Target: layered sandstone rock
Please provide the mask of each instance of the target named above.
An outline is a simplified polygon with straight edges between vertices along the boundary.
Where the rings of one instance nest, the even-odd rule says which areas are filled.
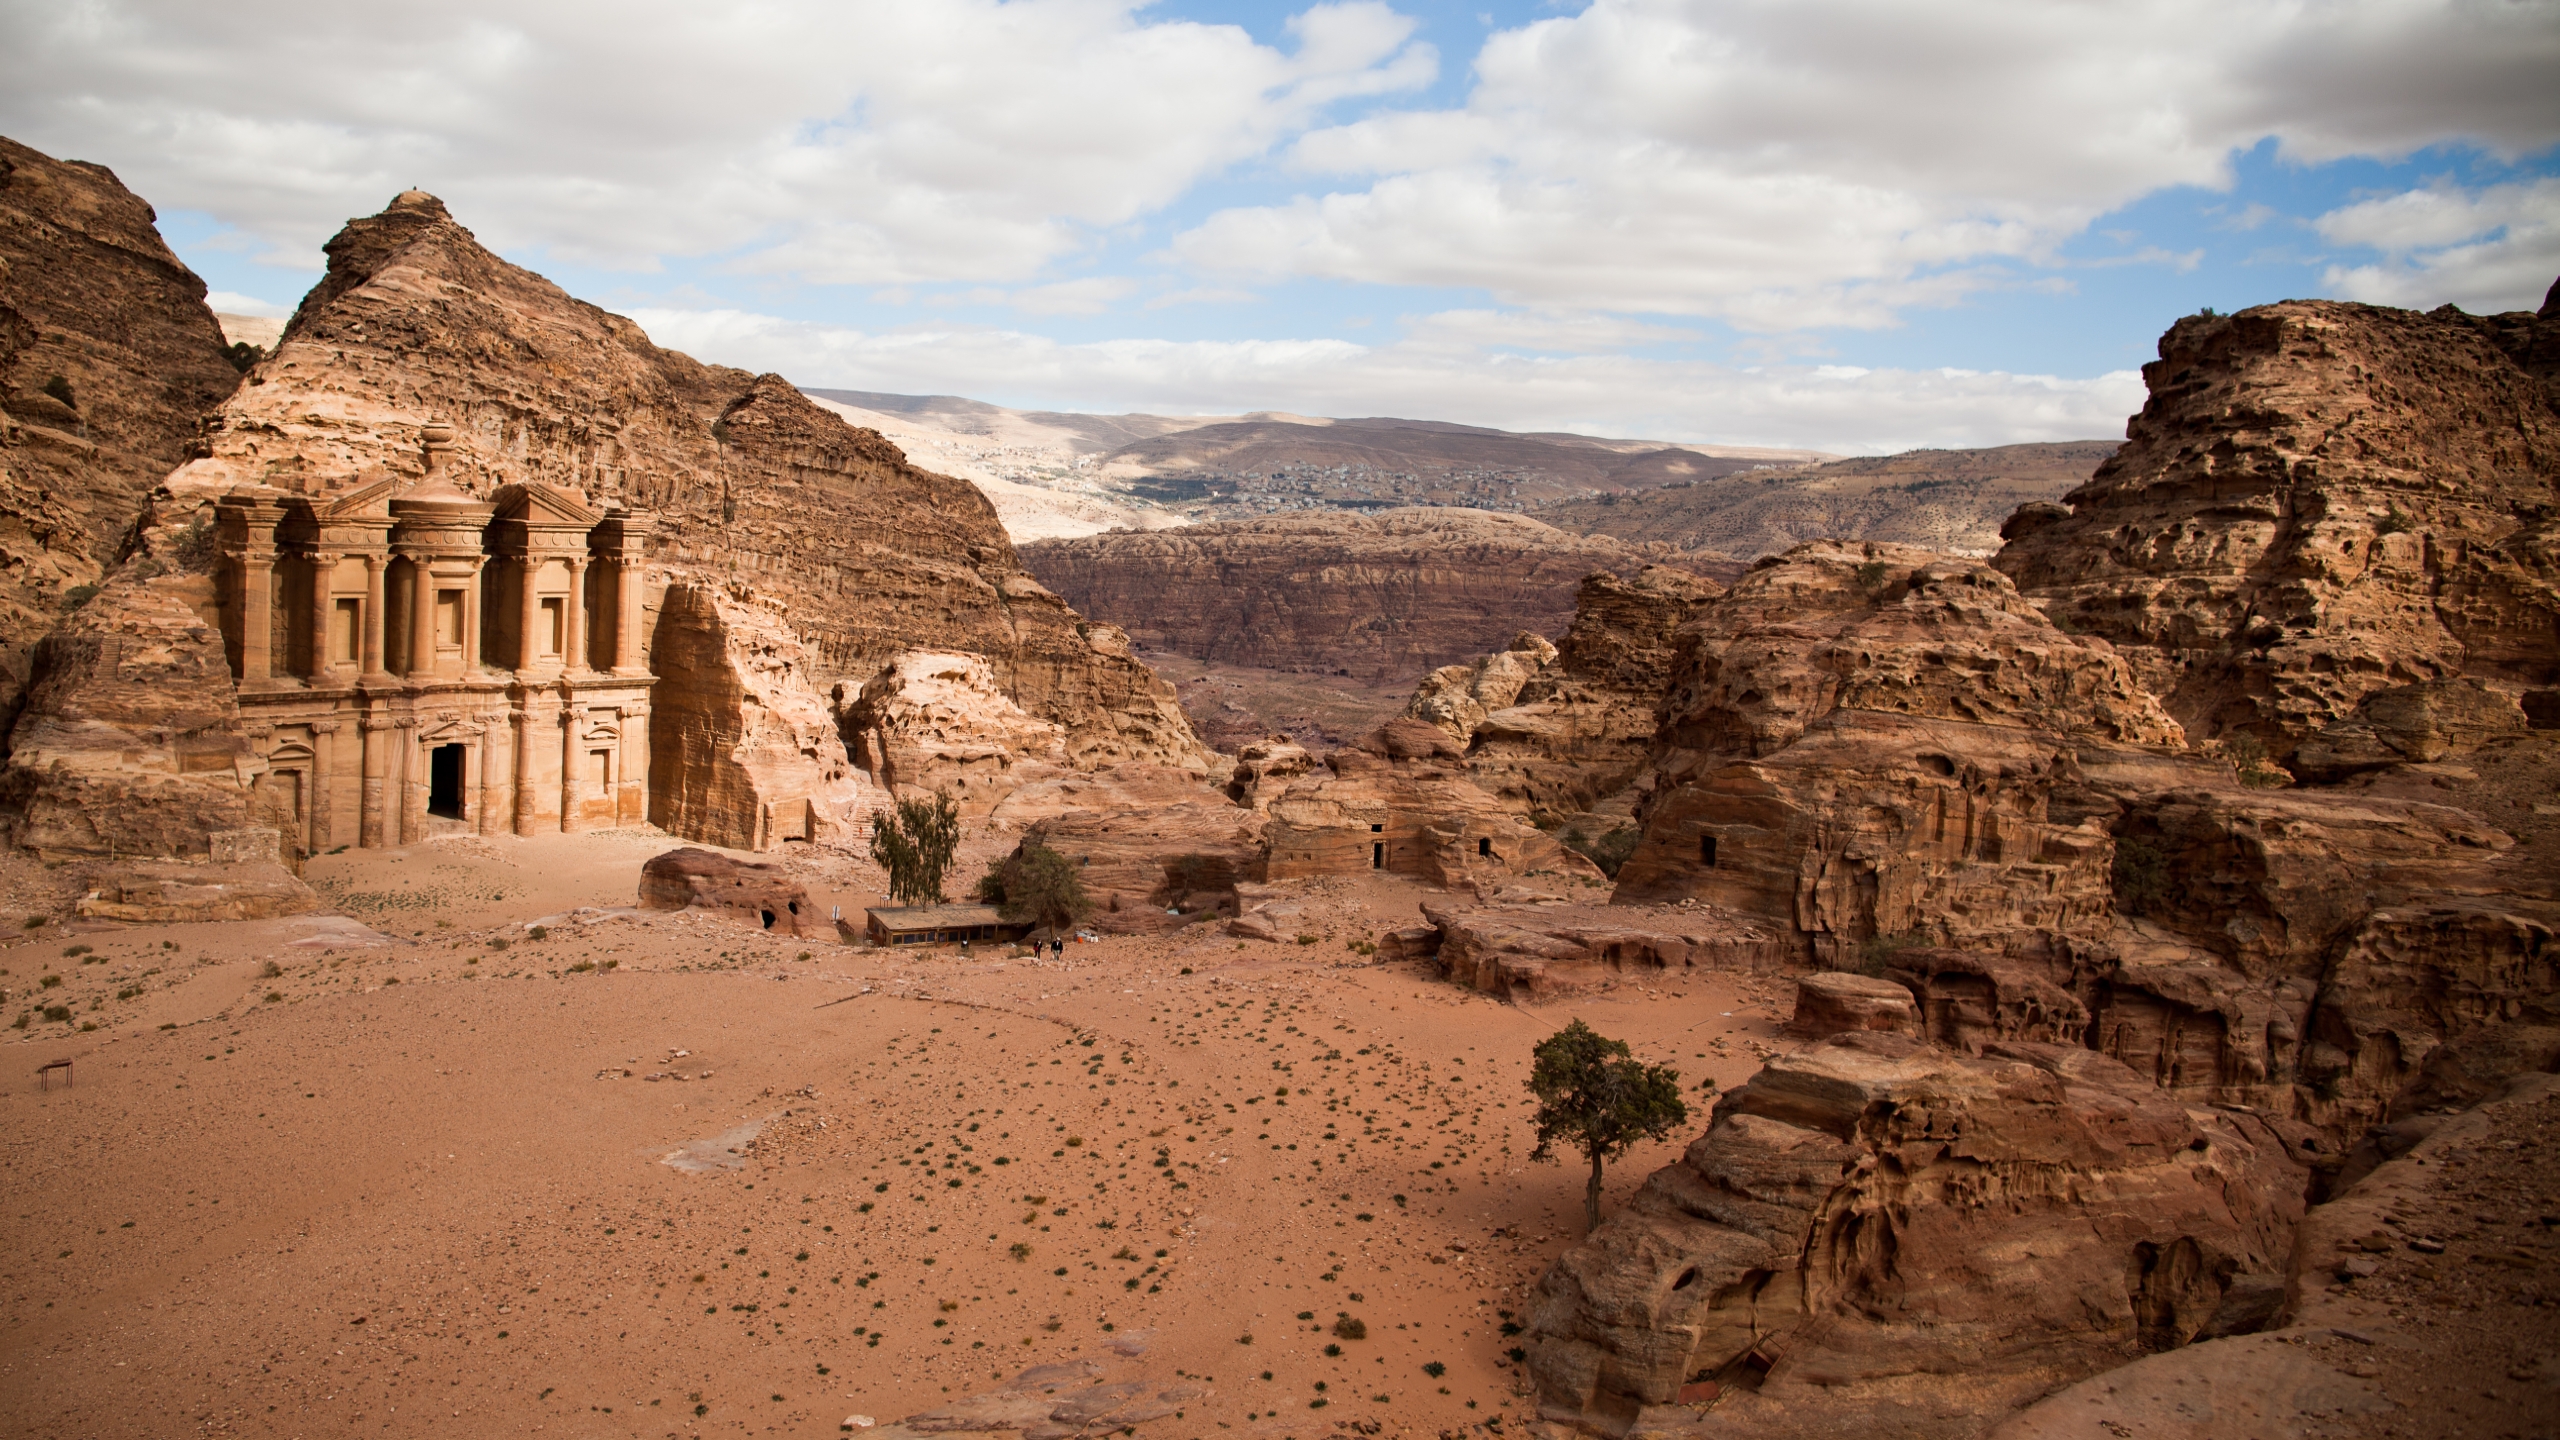
[[[199,579],[211,557],[186,554],[217,498],[247,485],[326,502],[372,485],[416,486],[434,461],[439,481],[472,498],[527,483],[604,511],[620,505],[654,514],[639,619],[653,671],[718,702],[745,701],[785,648],[803,647],[786,665],[814,692],[867,679],[905,650],[926,647],[982,656],[1003,695],[1038,721],[1061,728],[1067,765],[1174,764],[1206,776],[1212,756],[1192,735],[1171,690],[1135,660],[1117,630],[1085,622],[1020,569],[993,513],[972,486],[913,468],[877,434],[851,429],[778,379],[711,367],[652,345],[637,328],[488,253],[432,197],[412,191],[330,242],[330,270],[246,384],[208,420],[202,455],[171,476],[151,522],[163,535],[156,551],[136,557],[161,571],[111,582],[91,631],[110,636],[134,626],[183,634],[177,607],[192,607],[211,628],[215,598]],[[37,829],[76,838],[77,824],[34,817],[94,812],[127,789],[148,801],[160,761],[208,730],[189,691],[163,707],[89,697],[90,680],[133,671],[136,647],[77,643],[63,648],[64,670],[37,678],[45,704],[22,724],[43,756],[14,766],[5,784]],[[734,845],[839,818],[763,814],[824,788],[843,761],[796,712],[769,735],[771,715],[709,714],[679,692],[653,709],[650,752],[703,770],[669,772],[669,820],[696,837]],[[770,755],[788,772],[730,793],[741,742]],[[766,617],[743,629],[710,598],[715,590]],[[249,796],[222,792],[205,799],[236,824]],[[729,757],[689,757],[687,743],[707,739]],[[745,649],[716,652],[704,635],[735,638]],[[169,592],[147,602],[134,587],[152,583]],[[147,665],[168,646],[156,640],[138,653]]]
[[[2449,308],[2425,314],[2343,303],[2296,301],[2179,321],[2143,373],[2151,393],[2122,450],[2059,505],[2027,506],[2009,521],[1998,565],[2070,629],[2113,640],[2198,739],[2246,732],[2281,756],[2351,717],[2376,692],[2472,676],[2512,690],[2560,684],[2560,609],[2549,525],[2560,505],[2560,423],[2541,379],[2509,357],[2499,333],[2560,336],[2560,309],[2485,322]]]
[[[1540,1281],[1530,1314],[1530,1367],[1544,1415],[1615,1435],[1681,1422],[1684,1386],[1713,1384],[1727,1391],[1717,1426],[1770,1434],[1822,1433],[1881,1403],[1994,1414],[2059,1384],[2198,1335],[2247,1278],[2281,1274],[2304,1183],[2282,1125],[2253,1115],[2193,1109],[2163,1097],[2117,1063],[2075,1048],[2010,1043],[1966,1059],[1891,1034],[1845,1034],[1776,1061],[1717,1104],[1709,1130]]]
[[[656,655],[663,676],[651,700],[650,821],[672,833],[735,849],[766,850],[788,840],[849,843],[863,832],[866,788],[847,757],[832,717],[811,684],[804,647],[777,606],[743,589],[680,583],[664,592],[658,621]]]
[[[1613,540],[1577,537],[1521,516],[1452,508],[1413,508],[1364,515],[1331,510],[1140,533],[1123,531],[1023,546],[1025,566],[1081,612],[1124,625],[1141,643],[1202,659],[1271,669],[1401,678],[1497,649],[1520,629],[1560,632],[1572,614],[1576,585],[1592,571],[1635,569],[1637,552]]]
[[[1796,958],[1787,936],[1705,907],[1683,912],[1677,928],[1631,924],[1601,906],[1563,902],[1523,906],[1499,904],[1483,907],[1428,903],[1422,908],[1430,929],[1395,932],[1397,958],[1429,957],[1443,978],[1514,1001],[1543,1002],[1608,985],[1632,971],[1693,968],[1755,972],[1783,969]]]
[[[2069,778],[2080,746],[2105,742],[2176,746],[2180,731],[2105,644],[2060,633],[1998,572],[1984,565],[1886,546],[1807,545],[1758,567],[1684,630],[1677,677],[1665,702],[1644,839],[1618,876],[1623,897],[1646,899],[1694,898],[1793,928],[1813,958],[1839,965],[1877,937],[1992,940],[2026,930],[2096,937],[2112,927],[2110,837],[2093,816],[2050,813],[2055,787]]]
[[[102,580],[150,488],[186,457],[200,419],[240,383],[219,328],[205,302],[206,287],[161,240],[152,209],[102,165],[58,161],[0,137],[0,734],[16,714],[35,642]]]
[[[1787,1027],[1788,1033],[1813,1040],[1848,1032],[1876,1031],[1916,1035],[1920,1029],[1913,991],[1900,984],[1866,976],[1826,971],[1798,979],[1794,1008]]]
[[[1378,870],[1415,875],[1442,886],[1499,885],[1505,877],[1545,874],[1594,885],[1604,878],[1589,862],[1527,823],[1467,777],[1463,755],[1444,732],[1419,720],[1399,719],[1324,759],[1323,768],[1310,770],[1268,803],[1269,874],[1278,878]]]
[[[1574,617],[1561,648],[1525,630],[1501,651],[1434,671],[1416,688],[1403,717],[1434,726],[1462,748],[1471,780],[1519,813],[1550,819],[1584,814],[1639,784],[1647,767],[1657,727],[1656,711],[1669,687],[1679,628],[1724,592],[1714,581],[1669,567],[1647,566],[1625,578],[1604,570],[1585,577],[1578,588]]]
[[[900,654],[856,690],[840,684],[836,691],[838,722],[859,765],[883,788],[923,793],[947,788],[966,815],[984,815],[1031,778],[1063,768],[1066,748],[1064,727],[1028,715],[997,685],[991,665],[981,656],[946,651],[911,651]]]
[[[1265,817],[1212,799],[1138,807],[1068,810],[1030,824],[1024,844],[1041,844],[1061,853],[1077,866],[1079,880],[1095,909],[1088,923],[1107,933],[1133,933],[1174,929],[1205,913],[1235,909],[1236,886],[1263,880],[1267,875]]]
[[[804,887],[780,866],[739,860],[713,851],[688,846],[654,856],[642,866],[637,898],[641,910],[703,909],[741,920],[758,928],[797,937],[817,932],[818,921]]]

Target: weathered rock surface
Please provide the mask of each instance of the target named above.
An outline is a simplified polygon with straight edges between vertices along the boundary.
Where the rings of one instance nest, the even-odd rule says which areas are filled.
[[[1604,878],[1590,862],[1529,824],[1469,778],[1462,754],[1444,731],[1418,720],[1400,719],[1325,757],[1322,769],[1311,769],[1268,803],[1269,874],[1276,878],[1381,870],[1422,876],[1431,883],[1455,888],[1500,883],[1508,877],[1543,873],[1594,885]]]
[[[2163,1097],[2117,1063],[2076,1048],[2009,1043],[1966,1059],[1893,1035],[1851,1033],[1779,1059],[1718,1103],[1708,1132],[1540,1281],[1530,1316],[1530,1367],[1544,1415],[1619,1435],[1690,1419],[1675,1403],[1684,1384],[1713,1381],[1732,1393],[1714,1418],[1718,1428],[1779,1435],[1823,1433],[1806,1408],[1837,1419],[1882,1395],[1964,1401],[1955,1413],[1998,1413],[2049,1388],[2202,1332],[2244,1277],[2282,1274],[2304,1179],[2278,1123],[2247,1114],[2195,1110]]]
[[[1467,768],[1475,783],[1520,813],[1550,817],[1583,813],[1644,782],[1658,723],[1657,711],[1670,684],[1679,628],[1724,592],[1715,582],[1675,568],[1649,565],[1623,579],[1607,571],[1590,574],[1578,587],[1575,615],[1560,648],[1524,631],[1503,651],[1433,672],[1414,693],[1404,716],[1437,726],[1465,748]]]
[[[1025,843],[1042,843],[1077,865],[1079,879],[1095,909],[1088,924],[1107,933],[1133,933],[1173,929],[1220,908],[1233,912],[1236,885],[1264,880],[1267,872],[1264,817],[1210,798],[1157,805],[1068,810],[1033,822],[1025,832]]]
[[[151,522],[162,538],[134,563],[200,576],[208,558],[184,555],[214,497],[256,483],[293,495],[335,496],[382,480],[402,485],[423,479],[431,436],[441,479],[476,497],[511,483],[540,483],[593,506],[624,504],[655,513],[642,618],[655,673],[706,662],[705,693],[750,689],[719,677],[769,667],[774,644],[806,647],[791,663],[813,693],[871,676],[905,650],[926,647],[982,655],[1004,695],[1037,719],[1062,728],[1067,764],[1168,763],[1207,773],[1211,755],[1192,735],[1171,690],[1132,657],[1116,629],[1084,622],[1021,569],[984,499],[968,484],[914,468],[874,433],[851,429],[775,377],[718,369],[652,345],[637,328],[490,254],[430,196],[411,191],[330,242],[331,268],[247,383],[208,420],[202,455],[172,474]],[[135,673],[118,646],[76,643],[62,650],[66,671],[36,680],[47,705],[25,718],[43,758],[13,767],[7,786],[30,815],[97,811],[134,754],[131,788],[150,789],[159,737],[205,730],[191,691],[166,710],[92,701],[87,680]],[[713,629],[749,647],[721,657],[661,627],[670,591],[697,598],[715,589],[752,600],[772,621],[754,634],[723,621]],[[794,799],[760,782],[747,814],[718,819],[705,799],[726,783],[713,775],[667,813],[674,824],[716,827],[687,833],[729,844],[762,823],[766,802]],[[173,630],[180,604],[212,618],[211,594],[192,590],[92,622],[101,637],[138,624]],[[685,756],[684,735],[652,728],[652,757]],[[115,613],[139,593],[119,577],[98,602]],[[651,713],[674,728],[698,718],[680,699]],[[709,726],[721,735],[762,725],[741,713]],[[821,745],[805,758],[821,772],[843,763]],[[790,751],[815,734],[793,718]]]
[[[991,666],[982,657],[955,652],[911,651],[900,654],[861,687],[837,686],[838,724],[860,766],[883,788],[921,793],[947,788],[967,815],[984,815],[1031,778],[1065,767],[1064,727],[1029,716],[997,686]]]
[[[213,834],[210,859],[193,863],[159,860],[127,861],[97,870],[76,910],[86,917],[137,923],[179,923],[265,919],[310,913],[321,908],[319,899],[283,861],[278,831],[259,827]]]
[[[2059,505],[2026,506],[2006,524],[1998,565],[2072,630],[2111,639],[2199,741],[2235,731],[2255,736],[2280,758],[2351,715],[2375,692],[2472,676],[2503,687],[2548,687],[2560,678],[2560,613],[2550,524],[2560,506],[2560,422],[2541,380],[2501,349],[2498,329],[2560,333],[2560,308],[2547,301],[2541,316],[2480,320],[2448,307],[2425,314],[2334,302],[2295,301],[2179,321],[2143,373],[2151,394],[2123,449]]]
[[[804,886],[778,865],[744,861],[702,848],[686,847],[658,854],[643,864],[638,890],[638,907],[645,910],[709,909],[766,929],[795,937],[821,932]]]
[[[240,383],[205,300],[206,287],[163,242],[152,209],[103,166],[55,159],[0,137],[0,735],[17,712],[34,645],[111,565],[146,493],[189,453],[199,420]]]
[[[812,685],[805,648],[776,604],[741,588],[686,582],[668,587],[661,600],[655,650],[663,678],[652,699],[650,820],[672,833],[735,849],[766,850],[788,840],[849,843],[863,834],[867,788],[850,762],[829,711]]]
[[[1782,969],[1795,955],[1785,936],[1705,907],[1683,912],[1678,929],[1632,924],[1602,906],[1564,902],[1528,906],[1505,903],[1511,896],[1497,891],[1492,906],[1424,905],[1428,931],[1397,932],[1397,957],[1431,957],[1443,977],[1507,999],[1540,1002],[1607,985],[1629,973],[1650,969],[1695,968],[1757,972]]]
[[[1581,538],[1520,516],[1451,508],[1413,508],[1363,514],[1316,512],[1147,532],[1120,532],[1024,545],[1023,564],[1079,611],[1123,625],[1141,644],[1203,659],[1270,669],[1403,677],[1500,648],[1517,630],[1561,631],[1572,615],[1576,585],[1593,570],[1634,570],[1643,559],[1614,540]]]
[[[1793,927],[1815,960],[1843,965],[1854,947],[1887,936],[1986,940],[2031,930],[2095,937],[2113,927],[2110,837],[2092,815],[2052,813],[2052,798],[2086,744],[2177,745],[2181,732],[2105,645],[2058,632],[1992,568],[1892,547],[1809,545],[1761,565],[1682,631],[1678,677],[1666,699],[1643,841],[1618,875],[1622,896],[1655,900],[1692,898]]]
[[[1794,1008],[1787,1027],[1787,1033],[1812,1040],[1842,1033],[1872,1031],[1917,1035],[1921,1029],[1913,991],[1894,981],[1838,972],[1823,972],[1799,978]]]

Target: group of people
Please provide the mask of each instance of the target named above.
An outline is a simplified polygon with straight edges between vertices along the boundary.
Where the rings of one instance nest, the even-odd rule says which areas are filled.
[[[1053,936],[1045,942],[1035,940],[1031,942],[1035,959],[1040,954],[1044,944],[1051,959],[1061,959],[1063,955],[1063,937]],[[967,939],[959,941],[959,954],[962,959],[970,959],[974,956],[973,942]]]

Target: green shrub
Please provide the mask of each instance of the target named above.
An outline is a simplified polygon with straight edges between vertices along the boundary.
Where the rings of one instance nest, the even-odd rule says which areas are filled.
[[[2118,837],[2111,867],[2111,884],[2118,912],[2132,917],[2158,913],[2169,896],[2171,880],[2168,854],[2156,842],[2136,837]]]

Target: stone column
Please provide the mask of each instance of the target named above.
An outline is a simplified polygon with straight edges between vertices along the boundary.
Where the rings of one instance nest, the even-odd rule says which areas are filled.
[[[486,558],[484,554],[471,557],[471,569],[464,583],[463,598],[463,654],[462,673],[466,678],[475,672],[480,662],[481,606],[481,575]]]
[[[529,555],[519,562],[519,582],[520,630],[516,669],[520,674],[532,671],[538,663],[541,648],[535,629],[539,612],[537,586],[540,562],[537,557]]]
[[[498,751],[499,725],[484,722],[480,736],[478,764],[479,768],[478,802],[473,813],[473,830],[481,835],[495,833],[501,828],[496,817],[500,812],[498,776],[499,772]]]
[[[646,821],[646,785],[649,768],[648,735],[648,708],[644,703],[627,704],[621,710],[619,795],[617,799],[617,817],[622,822],[641,823]]]
[[[380,554],[368,554],[363,557],[366,568],[367,589],[362,620],[361,673],[368,677],[385,677],[385,655],[386,575],[388,556]]]
[[[588,711],[584,705],[573,704],[564,708],[562,715],[562,742],[561,827],[564,832],[574,832],[586,828],[578,812],[583,789],[583,748],[580,736]]]
[[[537,798],[532,762],[535,750],[533,728],[535,717],[525,709],[517,709],[510,716],[513,726],[515,795],[514,800],[515,833],[521,837],[536,834]]]
[[[631,675],[646,673],[642,628],[644,606],[642,566],[635,559],[625,558],[616,562],[618,588],[613,669],[616,674]]]
[[[401,833],[397,843],[413,843],[426,837],[427,831],[428,782],[424,770],[424,754],[418,743],[420,722],[417,716],[402,716],[395,721],[398,737],[395,760],[400,800]]]
[[[563,671],[581,671],[589,668],[586,647],[585,588],[586,558],[579,556],[568,559],[570,581],[564,616],[566,634],[563,657]]]
[[[248,553],[240,557],[240,571],[242,631],[240,682],[243,688],[261,688],[273,675],[271,656],[273,613],[273,554]]]
[[[412,678],[431,677],[435,672],[436,649],[434,632],[435,580],[430,563],[425,556],[412,556],[413,573],[411,626],[411,648],[408,673]]]
[[[386,799],[388,760],[392,742],[390,718],[369,714],[359,721],[362,746],[361,767],[362,783],[359,843],[362,848],[383,848],[388,844]]]
[[[331,846],[333,838],[333,791],[331,777],[334,760],[334,736],[341,728],[340,722],[331,718],[311,721],[313,760],[308,803],[310,807],[309,854],[318,855]]]
[[[334,598],[333,589],[335,568],[340,557],[334,553],[315,552],[309,558],[312,574],[312,594],[310,606],[311,634],[310,662],[307,673],[315,685],[325,684],[333,674],[334,661],[329,645]]]

